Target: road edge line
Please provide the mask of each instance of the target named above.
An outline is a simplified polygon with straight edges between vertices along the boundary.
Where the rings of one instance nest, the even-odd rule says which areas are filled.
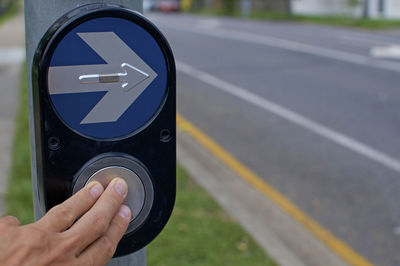
[[[282,194],[270,185],[255,173],[240,162],[232,155],[194,125],[178,113],[177,114],[177,127],[181,130],[186,132],[191,135],[194,139],[213,154],[226,165],[239,175],[238,176],[254,187],[292,217],[296,221],[302,225],[318,239],[345,261],[352,265],[359,265],[372,266],[373,264],[355,251],[347,244],[336,237],[330,232],[306,214],[298,207]]]

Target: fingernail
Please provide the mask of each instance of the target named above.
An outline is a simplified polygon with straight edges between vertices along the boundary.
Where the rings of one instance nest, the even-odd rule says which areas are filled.
[[[130,207],[125,206],[127,205],[122,205],[119,210],[118,213],[118,215],[125,219],[126,219],[130,218],[131,214],[131,212],[129,208]]]
[[[116,191],[120,196],[125,197],[127,193],[128,188],[126,182],[122,179],[119,178],[115,184],[114,187]]]
[[[87,186],[92,186],[89,191],[89,192],[94,199],[96,199],[102,194],[103,188],[101,184],[97,182],[92,182]]]

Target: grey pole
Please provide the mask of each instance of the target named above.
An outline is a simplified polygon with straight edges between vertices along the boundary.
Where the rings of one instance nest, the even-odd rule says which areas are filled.
[[[251,7],[252,3],[251,0],[241,0],[241,16],[247,18],[250,16],[251,11]]]
[[[370,1],[368,0],[364,0],[363,15],[364,18],[369,18],[370,12]]]
[[[26,42],[27,69],[28,79],[29,113],[30,126],[32,178],[34,208],[35,221],[44,215],[43,210],[41,210],[39,203],[37,187],[37,177],[41,174],[36,167],[36,154],[35,135],[33,117],[32,78],[31,72],[34,53],[42,37],[51,25],[59,18],[66,13],[74,8],[85,4],[94,3],[109,3],[120,4],[133,10],[142,12],[143,0],[58,0],[24,0],[25,16]],[[146,266],[146,258],[145,247],[142,250],[130,255],[111,260],[107,265],[123,265]]]

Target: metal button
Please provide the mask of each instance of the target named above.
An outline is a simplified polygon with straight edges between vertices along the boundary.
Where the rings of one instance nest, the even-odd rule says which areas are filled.
[[[97,156],[86,163],[78,172],[74,178],[75,180],[73,187],[73,195],[89,182],[95,180],[100,182],[105,188],[114,177],[121,177],[128,183],[128,195],[124,203],[130,207],[132,214],[132,219],[125,234],[129,234],[140,228],[147,219],[152,209],[153,205],[154,193],[152,181],[149,172],[141,162],[129,155],[121,153],[105,153]]]
[[[143,208],[145,200],[145,189],[143,184],[140,178],[132,171],[124,167],[116,166],[111,166],[99,170],[95,173],[88,179],[86,183],[93,181],[97,181],[103,185],[103,187],[107,187],[111,180],[117,177],[123,178],[127,182],[128,186],[128,194],[124,202],[130,209],[132,213],[131,222],[135,219]]]

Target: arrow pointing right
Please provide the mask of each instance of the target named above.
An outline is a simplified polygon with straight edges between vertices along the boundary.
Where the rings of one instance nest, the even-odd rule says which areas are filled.
[[[80,123],[84,124],[110,122],[114,122],[118,120],[132,104],[151,83],[157,77],[157,73],[149,66],[128,46],[113,32],[90,32],[88,33],[78,33],[79,37],[84,41],[100,56],[107,62],[107,64],[93,65],[63,66],[55,66],[49,68],[48,78],[49,90],[50,95],[59,94],[88,92],[107,91],[104,96],[86,116]]]
[[[82,84],[105,83],[117,83],[121,82],[122,83],[121,87],[126,91],[128,91],[150,77],[148,74],[126,63],[121,64],[121,68],[124,72],[120,73],[108,74],[95,74],[83,75],[78,78]]]

